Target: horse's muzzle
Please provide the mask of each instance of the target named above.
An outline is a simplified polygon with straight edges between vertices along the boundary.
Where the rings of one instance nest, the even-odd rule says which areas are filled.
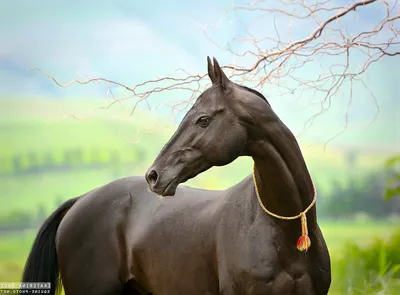
[[[176,178],[173,178],[169,180],[169,181],[165,179],[165,180],[162,179],[160,174],[156,169],[152,168],[150,168],[145,175],[146,180],[148,184],[150,190],[154,193],[161,196],[173,196],[179,183]]]

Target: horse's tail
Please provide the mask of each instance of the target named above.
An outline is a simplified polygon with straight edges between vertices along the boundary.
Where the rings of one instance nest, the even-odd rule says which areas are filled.
[[[56,235],[58,227],[65,214],[75,203],[80,198],[78,197],[67,201],[58,208],[52,214],[44,223],[40,229],[35,239],[27,260],[25,266],[22,278],[22,282],[32,282],[51,283],[51,289],[50,294],[54,295],[60,291],[59,269],[57,260],[56,245]]]

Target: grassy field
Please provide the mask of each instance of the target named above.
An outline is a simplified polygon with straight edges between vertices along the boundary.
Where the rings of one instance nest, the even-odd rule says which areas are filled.
[[[35,210],[40,206],[44,208],[48,212],[53,209],[56,203],[82,194],[94,188],[105,184],[117,178],[133,175],[143,175],[147,168],[151,165],[151,161],[146,161],[139,163],[131,163],[116,167],[83,168],[63,171],[50,171],[31,174],[13,175],[9,175],[1,176],[0,188],[1,194],[0,199],[4,205],[0,207],[0,216],[10,211]],[[212,189],[223,189],[238,182],[251,173],[252,165],[251,159],[246,158],[242,158],[229,165],[229,167],[215,167],[193,179],[185,184],[197,187]],[[315,166],[309,165],[311,173],[317,185],[317,188],[320,195],[330,191],[333,179],[334,181],[346,183],[348,175],[344,173],[343,168],[337,167],[326,162],[323,166],[319,167],[319,163]],[[367,173],[367,170],[363,170],[362,174]],[[374,167],[370,167],[371,171]]]
[[[119,109],[101,111],[88,120],[79,121],[72,119],[61,120],[64,115],[70,113],[85,115],[89,113],[94,104],[86,100],[45,100],[40,98],[27,100],[0,100],[0,136],[2,140],[0,147],[0,219],[14,212],[28,212],[34,215],[41,212],[47,216],[63,201],[79,195],[118,178],[131,175],[142,175],[151,164],[158,152],[176,128],[163,120],[138,111],[133,117],[126,117],[126,111]],[[349,164],[348,153],[343,149],[315,145],[301,144],[302,151],[320,196],[324,197],[331,189],[334,182],[345,184],[350,177],[360,178],[373,171],[380,170],[390,154],[367,151],[357,151],[354,162]],[[331,294],[338,295],[336,277],[338,274],[336,261],[340,259],[346,243],[353,242],[364,246],[369,244],[377,237],[387,238],[396,228],[396,222],[369,222],[350,222],[322,223],[322,227],[333,261],[333,282]],[[0,281],[13,281],[19,279],[25,260],[35,235],[34,230],[18,234],[0,234]],[[236,183],[251,172],[253,162],[248,158],[241,158],[226,167],[215,167],[191,180],[187,184],[197,187],[212,189],[224,189]],[[21,156],[21,165],[29,165],[28,161],[32,161],[32,153],[36,161],[42,162],[49,153],[62,169],[44,168],[37,171],[26,173],[15,171],[14,157]],[[81,150],[84,163],[63,167],[64,155],[67,150]],[[93,151],[99,152],[101,160],[107,161],[107,165],[91,166]],[[109,158],[109,152],[118,153],[118,164]]]
[[[109,110],[98,113],[88,120],[78,121],[70,118],[62,120],[63,115],[70,113],[86,115],[92,107],[91,102],[74,100],[66,101],[33,99],[31,100],[0,100],[0,137],[5,139],[0,148],[0,201],[4,204],[0,208],[0,215],[15,210],[23,210],[40,206],[48,210],[52,209],[56,201],[63,200],[79,195],[98,186],[117,178],[132,175],[143,175],[152,162],[163,145],[174,131],[175,126],[169,126],[167,122],[139,111],[130,119],[123,110]],[[325,149],[319,145],[309,145],[303,144],[302,150],[312,176],[320,194],[328,193],[333,182],[345,183],[351,173],[359,177],[372,171],[381,169],[388,154],[359,152],[354,164],[356,169],[351,170],[346,160],[346,154],[343,150],[330,148]],[[90,152],[94,150],[100,153],[115,152],[119,158],[119,163],[112,163],[106,167],[94,167],[85,166],[78,169],[60,170],[18,175],[12,173],[13,157],[19,154],[24,162],[33,153],[37,161],[41,161],[49,154],[53,157],[53,161],[62,163],[65,150],[80,150],[84,161],[90,164]],[[213,168],[188,182],[189,185],[212,189],[223,189],[239,181],[251,172],[251,158],[241,158],[228,166]]]

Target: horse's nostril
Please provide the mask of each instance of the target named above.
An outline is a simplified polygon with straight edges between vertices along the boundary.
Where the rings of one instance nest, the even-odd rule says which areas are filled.
[[[157,183],[158,177],[158,173],[154,170],[150,170],[152,171],[148,172],[147,176],[147,180],[149,184],[154,185]]]

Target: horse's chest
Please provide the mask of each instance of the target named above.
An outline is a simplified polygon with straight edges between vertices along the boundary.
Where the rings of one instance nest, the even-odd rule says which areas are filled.
[[[244,263],[244,267],[237,266],[230,270],[235,274],[234,276],[235,288],[240,294],[253,295],[259,295],[263,294],[276,295],[286,294],[288,295],[307,294],[311,295],[314,294],[312,279],[310,274],[307,270],[305,264],[297,261],[287,264],[282,264],[277,260],[271,259],[270,262],[261,259],[258,263],[255,260],[251,267],[248,263]]]
[[[299,252],[295,249],[282,249],[274,243],[267,243],[265,244],[257,244],[261,247],[255,245],[243,247],[239,247],[241,253],[230,257],[236,257],[226,266],[228,266],[226,279],[230,281],[229,288],[233,289],[225,294],[235,294],[258,295],[268,294],[269,295],[295,295],[306,294],[311,295],[315,294],[313,286],[313,278],[310,272],[310,263],[307,254]]]
[[[291,295],[295,295],[306,294],[313,295],[314,293],[311,279],[308,273],[305,272],[299,275],[294,275],[287,271],[283,270],[281,271],[273,272],[265,276],[261,275],[248,274],[250,276],[246,279],[240,279],[236,281],[240,283],[237,286],[237,290],[240,290],[240,294],[253,295],[260,295],[264,294],[275,295],[280,295],[284,294]]]

